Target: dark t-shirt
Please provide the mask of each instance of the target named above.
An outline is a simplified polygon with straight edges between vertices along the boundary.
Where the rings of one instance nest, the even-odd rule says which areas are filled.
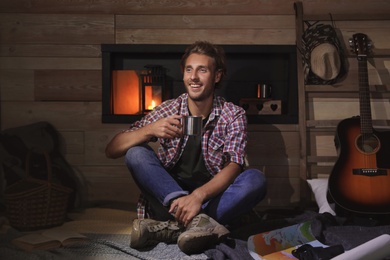
[[[208,171],[205,165],[203,156],[201,148],[202,136],[189,136],[188,140],[181,157],[178,162],[171,171],[172,176],[177,180],[182,187],[191,191],[202,185],[207,182],[211,179],[211,175]],[[203,122],[203,126],[207,122],[207,118]]]

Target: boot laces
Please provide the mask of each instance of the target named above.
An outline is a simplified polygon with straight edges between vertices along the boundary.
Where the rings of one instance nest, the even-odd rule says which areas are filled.
[[[194,217],[187,229],[188,230],[200,230],[209,231],[213,230],[214,226],[212,224],[209,219],[201,215],[198,215]]]
[[[148,227],[148,231],[153,234],[153,240],[161,241],[166,242],[173,242],[177,240],[182,231],[182,228],[180,224],[179,224],[175,221],[166,221],[164,222],[159,222],[153,225],[149,225]]]

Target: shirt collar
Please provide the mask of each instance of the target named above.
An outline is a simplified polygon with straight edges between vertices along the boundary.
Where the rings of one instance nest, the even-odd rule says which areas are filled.
[[[209,120],[214,120],[215,118],[220,116],[225,100],[223,97],[215,96],[214,97],[213,102],[213,106],[211,112],[209,116]],[[185,93],[181,95],[180,94],[181,102],[180,114],[184,116],[188,116],[189,115],[188,104],[188,93]]]

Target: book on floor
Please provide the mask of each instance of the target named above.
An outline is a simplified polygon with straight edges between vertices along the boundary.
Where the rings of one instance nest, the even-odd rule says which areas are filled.
[[[40,250],[47,250],[61,247],[87,240],[86,239],[86,236],[76,232],[60,229],[51,229],[38,233],[30,233],[12,240],[13,244],[22,249],[27,251]]]
[[[292,254],[293,250],[304,244],[309,244],[315,247],[327,247],[327,246],[318,241],[312,233],[310,227],[311,225],[309,221],[302,223],[274,230],[257,234],[250,236],[247,243],[248,249],[252,257],[257,260],[292,259],[297,259]]]

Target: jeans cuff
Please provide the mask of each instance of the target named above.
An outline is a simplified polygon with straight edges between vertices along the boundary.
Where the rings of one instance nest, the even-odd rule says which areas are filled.
[[[190,194],[186,191],[175,191],[177,192],[173,192],[169,194],[164,198],[163,205],[167,207],[168,206],[169,206],[171,200],[172,200],[179,197],[184,196]]]

